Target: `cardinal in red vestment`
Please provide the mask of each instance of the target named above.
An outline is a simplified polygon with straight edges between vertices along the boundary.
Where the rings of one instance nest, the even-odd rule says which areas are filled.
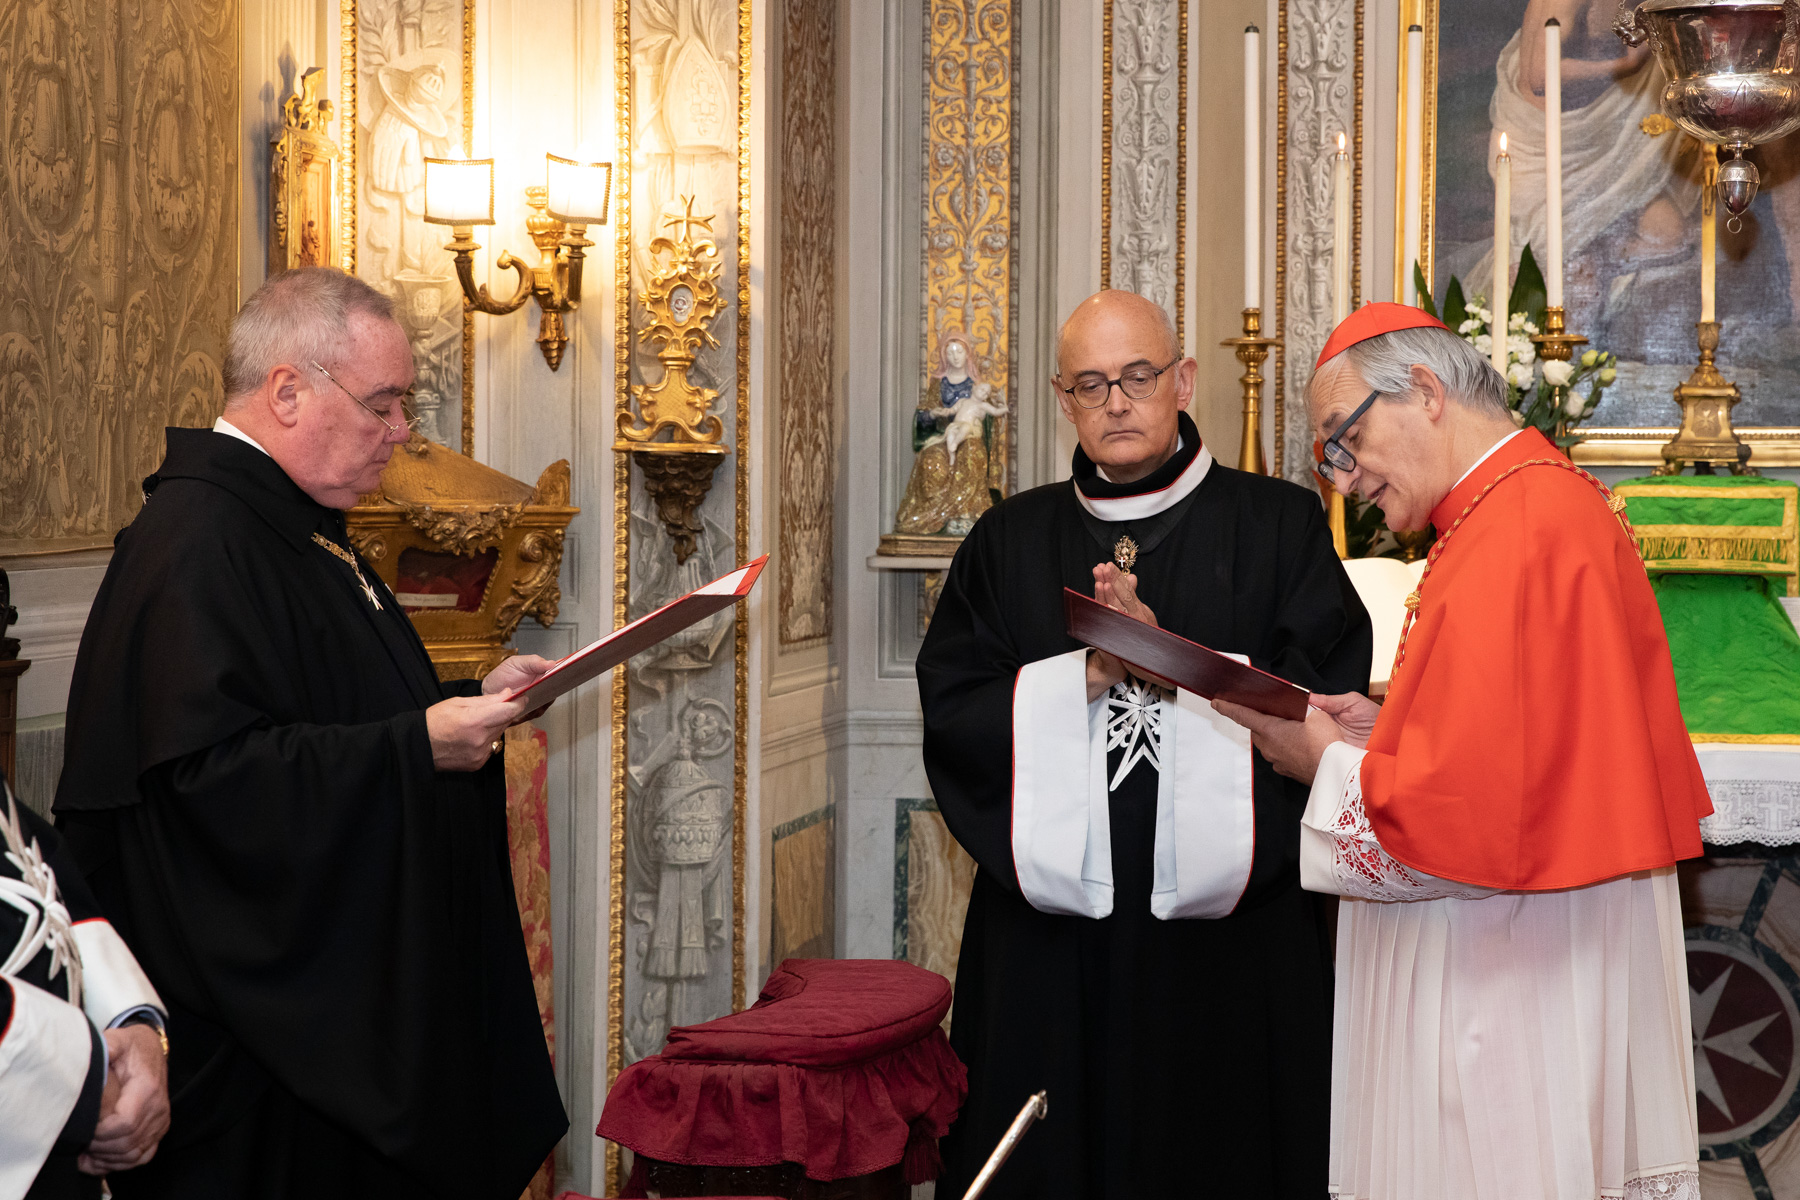
[[[1251,729],[1256,747],[1284,774],[1312,784],[1301,832],[1302,885],[1339,896],[1330,1185],[1341,1200],[1438,1200],[1443,1197],[1698,1198],[1697,1131],[1684,944],[1674,863],[1702,853],[1697,821],[1712,809],[1681,715],[1661,616],[1617,500],[1537,431],[1514,426],[1503,377],[1466,342],[1417,308],[1372,303],[1346,318],[1324,346],[1306,395],[1327,481],[1378,506],[1394,530],[1436,529],[1437,537],[1409,609],[1385,705],[1359,695],[1315,696],[1305,722],[1284,721],[1221,702],[1214,707]]]

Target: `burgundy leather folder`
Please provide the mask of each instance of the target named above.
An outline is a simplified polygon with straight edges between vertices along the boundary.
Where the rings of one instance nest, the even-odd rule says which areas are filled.
[[[515,697],[528,697],[534,706],[546,704],[678,632],[730,606],[749,594],[767,561],[767,554],[611,633],[557,661],[548,671]]]
[[[1070,636],[1086,645],[1114,655],[1142,673],[1174,684],[1206,699],[1220,699],[1288,720],[1304,720],[1308,709],[1308,690],[1184,638],[1120,612],[1067,587],[1064,592],[1066,628]]]

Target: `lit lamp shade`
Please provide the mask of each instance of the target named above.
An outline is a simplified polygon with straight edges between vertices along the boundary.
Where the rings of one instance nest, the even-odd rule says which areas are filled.
[[[605,162],[585,162],[546,153],[547,165],[547,210],[550,215],[571,225],[599,225],[607,222],[613,164]]]
[[[447,159],[425,158],[425,221],[441,225],[464,226],[494,223],[494,159]]]

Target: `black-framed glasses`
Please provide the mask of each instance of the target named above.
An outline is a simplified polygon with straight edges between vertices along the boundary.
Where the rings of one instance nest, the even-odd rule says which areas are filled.
[[[409,401],[412,394],[410,390],[400,397],[400,403],[403,416],[403,425],[394,425],[380,412],[354,393],[334,377],[329,370],[316,360],[311,360],[311,365],[317,369],[354,401],[379,420],[387,427],[390,433],[396,433],[404,426],[410,433],[417,431],[422,418],[414,412]]]
[[[1374,403],[1381,393],[1373,390],[1367,397],[1324,443],[1322,448],[1323,460],[1315,465],[1315,472],[1326,482],[1335,485],[1335,474],[1339,471],[1348,472],[1354,470],[1356,463],[1355,455],[1342,445],[1342,438]]]
[[[1162,368],[1153,368],[1147,365],[1135,365],[1126,369],[1119,378],[1111,379],[1096,376],[1080,380],[1072,387],[1060,388],[1073,397],[1077,404],[1088,409],[1100,408],[1106,403],[1112,389],[1116,384],[1128,399],[1136,401],[1148,399],[1157,389],[1161,375],[1182,361],[1182,356],[1178,356]]]

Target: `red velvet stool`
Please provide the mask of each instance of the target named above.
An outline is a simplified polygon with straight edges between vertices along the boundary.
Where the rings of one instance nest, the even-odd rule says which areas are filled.
[[[797,1200],[906,1197],[908,1186],[937,1178],[941,1165],[937,1146],[967,1095],[966,1072],[939,1026],[951,1003],[951,989],[945,978],[902,961],[788,959],[770,977],[754,1007],[712,1022],[672,1029],[662,1052],[624,1069],[609,1095],[596,1133],[634,1151],[635,1164],[626,1197],[766,1194]]]

